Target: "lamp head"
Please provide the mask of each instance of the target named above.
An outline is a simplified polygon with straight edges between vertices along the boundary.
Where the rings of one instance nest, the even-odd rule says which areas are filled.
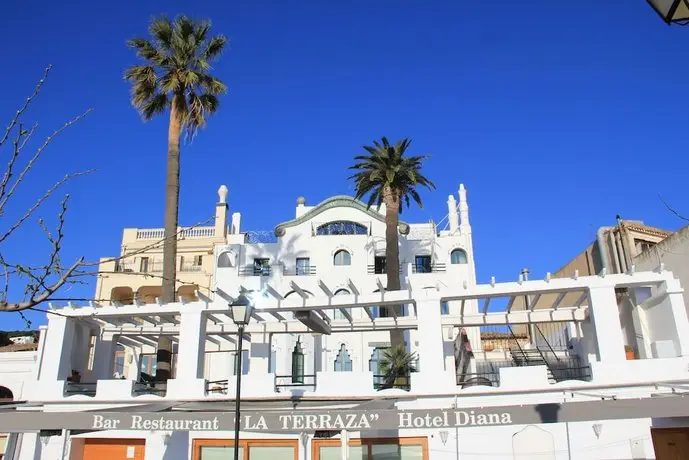
[[[252,298],[243,293],[242,292],[230,305],[232,312],[232,317],[235,324],[239,326],[244,326],[248,324],[254,309],[254,302]]]

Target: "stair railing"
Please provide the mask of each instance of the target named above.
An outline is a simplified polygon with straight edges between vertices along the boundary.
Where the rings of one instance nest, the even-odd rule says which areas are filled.
[[[560,359],[555,352],[550,343],[545,336],[540,328],[537,323],[534,323],[535,329],[539,332],[550,351],[557,360],[558,361],[560,361]],[[546,362],[548,362],[547,361],[543,355],[538,345],[536,345],[536,347],[539,351],[539,352]]]
[[[512,329],[511,325],[507,325],[508,329],[520,352],[525,362],[527,360],[526,355]]]

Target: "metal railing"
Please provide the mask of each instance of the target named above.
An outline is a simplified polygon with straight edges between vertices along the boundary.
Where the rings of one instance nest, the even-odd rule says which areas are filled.
[[[480,326],[480,332],[481,346],[483,351],[503,350],[506,351],[512,348],[520,348],[529,343],[528,333],[516,332],[509,326]]]
[[[223,380],[209,381],[206,382],[206,394],[219,394],[226,395],[228,391],[228,379]]]
[[[275,375],[274,384],[276,392],[280,392],[282,388],[309,388],[316,389],[316,374],[310,375],[301,375],[297,376],[289,375]]]
[[[271,266],[259,267],[251,265],[250,266],[240,267],[239,270],[239,276],[270,276],[272,268]]]
[[[411,379],[409,375],[395,377],[394,382],[389,382],[387,375],[379,375],[373,374],[373,385],[374,389],[378,391],[383,389],[396,388],[402,389],[409,392],[411,387],[410,382]]]
[[[415,263],[412,266],[412,273],[418,274],[425,273],[431,273],[446,272],[446,264],[442,263],[427,264]]]
[[[370,274],[387,274],[387,267],[382,268],[384,269],[379,269],[381,268],[374,265],[367,265],[367,273]],[[401,274],[403,270],[401,265],[399,268],[399,273]]]
[[[134,396],[143,395],[152,395],[165,396],[166,390],[165,388],[156,388],[153,384],[141,382],[135,382],[133,387],[132,392]]]
[[[179,269],[180,272],[198,272],[202,271],[202,267],[203,266],[192,263],[185,263],[180,266]]]
[[[283,267],[283,276],[311,276],[316,275],[316,266],[311,265],[304,267]]]
[[[465,375],[464,381],[457,384],[463,387],[480,385],[499,386],[500,382],[499,371],[500,368],[522,367],[523,366],[512,360],[498,361],[477,361],[476,366],[477,372]],[[581,360],[577,357],[568,357],[556,362],[549,362],[546,364],[551,373],[553,380],[556,382],[567,380],[573,380],[590,381],[592,377],[590,366],[585,366],[581,364]]]
[[[97,383],[84,383],[70,382],[66,382],[64,393],[66,395],[74,395],[78,394],[81,395],[94,396],[96,395]]]

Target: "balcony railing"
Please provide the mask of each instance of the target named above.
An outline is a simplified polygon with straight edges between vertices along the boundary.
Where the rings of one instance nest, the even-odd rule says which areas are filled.
[[[180,266],[180,272],[198,272],[202,271],[202,266],[191,263],[185,263]]]
[[[412,273],[418,274],[423,273],[429,273],[446,272],[446,265],[443,263],[437,263],[435,264],[412,264]]]
[[[283,276],[311,276],[316,275],[316,266],[310,265],[311,266],[299,267],[285,267],[283,270]]]
[[[386,381],[388,380],[386,375],[373,375],[373,386],[375,390],[380,390],[392,388],[397,388],[402,389],[409,392],[411,387],[410,382],[410,375],[396,377],[393,383]]]
[[[472,386],[484,385],[496,387],[500,385],[500,376],[499,369],[507,367],[518,367],[529,366],[529,364],[521,363],[516,363],[514,360],[510,361],[476,361],[477,372],[465,374],[463,379],[458,374],[456,383],[464,388]],[[592,377],[590,366],[583,366],[578,357],[568,357],[553,361],[549,361],[545,364],[539,363],[547,366],[550,380],[555,382],[559,382],[567,380],[573,380],[590,381]]]
[[[226,395],[228,392],[228,379],[223,380],[209,381],[206,382],[206,390],[207,394],[222,395]]]
[[[178,238],[206,238],[215,236],[215,227],[194,227],[192,228],[184,229],[179,234]],[[156,228],[154,229],[137,229],[136,239],[160,239],[164,238],[164,228]]]
[[[275,391],[280,393],[281,389],[298,388],[310,388],[314,390],[316,389],[316,375],[303,375],[299,376],[287,375],[275,375]]]
[[[368,265],[367,268],[367,273],[370,274],[387,274],[387,267],[377,267],[374,265]],[[402,268],[400,265],[399,270],[400,275],[402,272]]]
[[[271,272],[271,267],[269,266],[259,267],[251,265],[252,266],[239,267],[239,276],[270,276]]]
[[[84,383],[70,382],[66,382],[66,384],[64,392],[66,396],[77,395],[95,396],[96,394],[97,383]]]

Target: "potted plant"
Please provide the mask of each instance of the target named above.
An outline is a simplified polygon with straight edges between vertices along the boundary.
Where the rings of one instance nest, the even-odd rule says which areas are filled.
[[[625,345],[625,351],[626,359],[629,360],[635,360],[636,358],[635,353],[632,347],[628,345]]]
[[[380,370],[384,377],[384,384],[381,389],[394,388],[399,388],[409,390],[409,381],[410,373],[415,371],[414,362],[416,359],[416,353],[407,352],[403,345],[390,348],[383,353],[382,360],[380,364]]]

